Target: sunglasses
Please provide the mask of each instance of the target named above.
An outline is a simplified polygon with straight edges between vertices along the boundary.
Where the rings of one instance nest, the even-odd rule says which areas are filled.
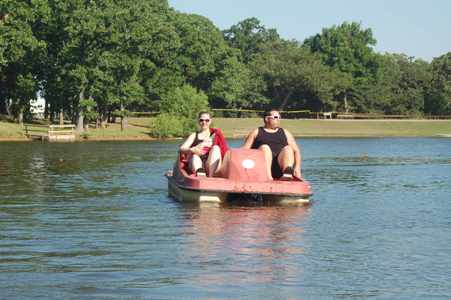
[[[210,122],[210,119],[199,119],[199,123],[206,122],[206,123]]]
[[[266,118],[271,119],[281,119],[281,116],[277,115],[268,115],[270,116],[266,116]]]

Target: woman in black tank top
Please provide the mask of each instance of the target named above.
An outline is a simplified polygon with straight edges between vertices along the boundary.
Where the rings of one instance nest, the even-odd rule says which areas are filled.
[[[280,127],[281,116],[279,111],[275,109],[266,110],[263,116],[264,127],[259,127],[250,132],[246,138],[244,143],[243,148],[248,149],[258,149],[264,152],[267,165],[268,177],[269,179],[278,178],[284,178],[281,180],[290,180],[294,177],[301,178],[301,152],[292,134],[288,131]]]
[[[254,141],[251,147],[253,149],[258,149],[260,146],[265,144],[269,146],[273,154],[273,157],[277,157],[280,152],[284,147],[288,145],[287,138],[283,129],[279,127],[276,132],[272,133],[266,131],[263,127],[259,127],[257,136]]]

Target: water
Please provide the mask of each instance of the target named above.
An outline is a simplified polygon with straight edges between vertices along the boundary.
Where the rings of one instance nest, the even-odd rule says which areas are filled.
[[[313,204],[307,207],[262,206],[257,203],[236,203],[220,206],[183,205],[167,197],[166,179],[161,175],[172,166],[177,147],[177,142],[78,143],[72,144],[0,143],[0,299],[352,299],[450,299],[451,292],[451,139],[306,139],[299,141],[303,152],[303,175],[310,180],[314,191]],[[232,140],[232,145],[238,146],[241,142]]]

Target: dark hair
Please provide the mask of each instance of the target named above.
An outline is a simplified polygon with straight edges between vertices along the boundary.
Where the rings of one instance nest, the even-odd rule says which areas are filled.
[[[198,119],[200,119],[201,115],[206,114],[210,115],[211,118],[212,116],[212,114],[210,112],[206,111],[202,111],[198,113]]]
[[[281,113],[280,112],[279,110],[275,108],[273,108],[265,110],[263,115],[263,119],[268,116],[271,116],[271,112],[275,112],[274,111]]]

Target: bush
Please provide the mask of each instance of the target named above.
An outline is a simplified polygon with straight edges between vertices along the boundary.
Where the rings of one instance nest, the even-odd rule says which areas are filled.
[[[150,128],[149,126],[151,136],[157,138],[164,138],[183,137],[196,130],[196,123],[195,119],[190,119],[183,117],[181,117],[166,113],[163,113],[155,118],[151,119]]]
[[[160,111],[171,115],[185,118],[194,120],[197,118],[197,114],[201,111],[209,111],[208,101],[208,97],[203,91],[198,91],[194,88],[189,85],[185,85],[175,89],[164,96],[160,104]]]

